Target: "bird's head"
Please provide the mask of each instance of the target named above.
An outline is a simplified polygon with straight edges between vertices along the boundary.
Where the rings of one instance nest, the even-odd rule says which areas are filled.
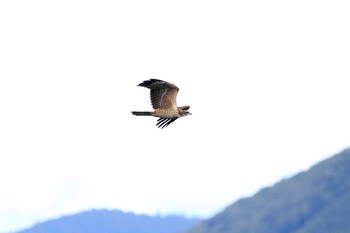
[[[183,116],[192,115],[192,113],[190,113],[190,112],[186,110],[181,110],[180,108],[179,113],[183,118]]]

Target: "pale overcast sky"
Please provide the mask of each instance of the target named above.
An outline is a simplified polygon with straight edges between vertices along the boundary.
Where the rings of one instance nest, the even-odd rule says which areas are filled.
[[[306,169],[350,145],[350,42],[350,4],[348,0],[340,1],[299,0],[287,1],[274,0],[210,1],[189,0],[183,1],[93,1],[65,0],[57,1],[0,1],[0,232],[15,230],[50,218],[94,208],[115,208],[138,213],[157,214],[177,213],[191,216],[210,217],[242,196],[252,195],[261,188]],[[149,78],[164,79],[179,86],[178,105],[191,105],[193,115],[178,120],[162,131],[155,126],[156,118],[131,116],[130,110],[151,110],[148,90],[136,85]]]

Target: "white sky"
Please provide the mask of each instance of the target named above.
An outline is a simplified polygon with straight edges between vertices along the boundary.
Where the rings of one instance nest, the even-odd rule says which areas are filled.
[[[350,145],[350,42],[350,1],[303,0],[185,1],[80,1],[76,0],[46,1],[18,1],[0,1],[0,232],[18,229],[52,217],[94,208],[115,208],[138,213],[158,214],[176,213],[194,216],[209,217],[240,197],[251,195],[263,187],[302,170]],[[179,86],[178,105],[190,105],[193,115],[179,120],[162,130],[155,126],[156,118],[131,116],[130,110],[151,110],[148,90],[137,86],[140,82],[150,78],[164,79]]]

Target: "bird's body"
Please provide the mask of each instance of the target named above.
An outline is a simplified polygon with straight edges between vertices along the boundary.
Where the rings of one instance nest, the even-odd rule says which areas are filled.
[[[177,107],[176,99],[179,88],[175,85],[168,82],[156,79],[152,79],[142,82],[137,86],[141,86],[151,89],[150,93],[152,108],[153,106],[154,111],[150,112],[140,111],[133,111],[132,114],[139,116],[150,116],[159,117],[156,125],[161,128],[167,127],[171,123],[180,117],[186,116],[187,115],[191,115],[191,113],[187,111],[190,107],[188,106]]]

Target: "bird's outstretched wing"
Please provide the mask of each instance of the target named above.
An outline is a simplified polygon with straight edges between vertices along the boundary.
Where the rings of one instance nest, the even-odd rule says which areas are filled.
[[[177,109],[176,99],[179,88],[175,85],[168,82],[156,79],[151,79],[142,82],[137,86],[142,86],[150,89],[150,95],[152,106],[155,109],[171,109],[169,108]]]
[[[157,121],[156,127],[157,125],[159,128],[163,128],[166,127],[173,122],[179,118],[159,118]]]
[[[179,106],[181,107],[177,107],[182,110],[186,110],[190,109],[190,106]]]

